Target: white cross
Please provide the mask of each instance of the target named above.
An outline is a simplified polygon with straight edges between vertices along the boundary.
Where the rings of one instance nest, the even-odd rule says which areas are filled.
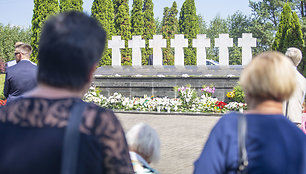
[[[243,33],[242,36],[242,38],[238,38],[238,47],[242,47],[242,65],[246,65],[250,63],[252,59],[252,47],[256,47],[256,38],[254,38],[252,37],[252,33]]]
[[[131,48],[132,48],[132,65],[135,66],[141,66],[142,64],[142,59],[141,48],[145,48],[145,40],[143,40],[142,41],[141,36],[132,36],[132,40],[129,40],[128,43],[128,47]]]
[[[188,47],[188,39],[184,39],[184,35],[182,34],[176,34],[175,37],[175,39],[171,39],[171,47],[174,47],[175,49],[175,66],[184,66],[184,47]]]
[[[216,38],[215,41],[215,47],[219,47],[219,64],[222,65],[229,65],[229,56],[228,47],[233,47],[233,39],[231,38],[229,38],[229,34],[219,34],[219,38]]]
[[[206,38],[206,34],[198,34],[197,37],[197,39],[193,39],[193,47],[197,48],[197,65],[200,66],[204,66],[202,65],[206,66],[206,47],[210,47],[210,39],[208,38]]]
[[[161,66],[163,65],[163,61],[162,48],[166,48],[166,39],[162,39],[162,35],[153,35],[153,40],[150,39],[149,42],[149,47],[152,48],[153,48],[153,66]]]
[[[120,48],[125,48],[125,44],[124,40],[121,40],[121,36],[112,36],[112,40],[108,40],[108,48],[111,48],[112,50],[112,66],[121,66],[121,55]]]

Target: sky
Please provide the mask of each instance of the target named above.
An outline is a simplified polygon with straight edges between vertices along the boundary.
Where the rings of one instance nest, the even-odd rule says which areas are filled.
[[[212,20],[215,16],[220,15],[223,19],[239,10],[246,15],[251,15],[251,8],[247,5],[249,5],[249,0],[195,0],[196,7],[197,9],[197,13],[201,15],[208,24],[210,20]],[[0,22],[4,25],[9,24],[24,27],[28,27],[31,25],[31,21],[33,13],[34,4],[34,0],[0,0]],[[164,7],[171,7],[174,0],[153,0],[154,6],[154,14],[155,18],[158,17],[161,21],[163,12]],[[93,0],[83,0],[84,3],[83,6],[84,11],[90,14],[92,4]],[[184,1],[185,0],[176,0],[178,7],[179,12]],[[132,4],[133,0],[129,0],[130,10],[132,9]]]

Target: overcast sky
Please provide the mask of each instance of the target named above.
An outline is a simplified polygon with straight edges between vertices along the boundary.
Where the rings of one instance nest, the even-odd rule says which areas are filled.
[[[227,16],[232,14],[239,10],[244,14],[249,15],[251,14],[251,10],[249,6],[249,0],[195,0],[197,11],[197,13],[202,15],[207,23],[217,15],[219,15],[223,18],[226,18]],[[31,25],[31,21],[33,13],[34,0],[0,0],[0,23],[5,25],[9,24],[16,25],[24,27],[27,27]],[[161,20],[163,13],[163,8],[172,6],[173,0],[153,0],[154,6],[154,13],[155,17],[159,17]],[[90,14],[92,4],[93,0],[83,0],[84,3],[83,6],[84,11]],[[184,1],[185,0],[176,0],[178,7],[179,12]],[[130,9],[131,11],[132,0],[129,0]]]

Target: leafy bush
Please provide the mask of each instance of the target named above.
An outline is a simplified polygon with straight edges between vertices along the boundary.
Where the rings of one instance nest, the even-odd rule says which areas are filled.
[[[244,91],[243,91],[241,86],[239,85],[241,84],[239,84],[235,86],[233,90],[227,93],[227,95],[226,95],[229,101],[241,103],[245,103],[245,96]]]

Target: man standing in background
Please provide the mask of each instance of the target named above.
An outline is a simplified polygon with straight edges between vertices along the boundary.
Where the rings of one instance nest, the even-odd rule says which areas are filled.
[[[306,88],[306,81],[305,77],[296,70],[296,74],[297,82],[296,88],[293,94],[289,100],[283,105],[283,109],[284,115],[290,119],[293,122],[299,126],[301,126],[302,116],[302,107],[304,100]],[[286,56],[291,59],[295,67],[297,67],[301,61],[302,59],[302,55],[301,51],[297,48],[292,47],[287,49]]]
[[[37,84],[36,76],[37,70],[37,65],[30,61],[30,57],[32,50],[31,46],[27,44],[19,43],[18,45],[16,42],[15,49],[15,53],[16,65],[10,66],[6,69],[6,74],[4,88],[4,95],[7,99],[7,103],[17,98],[23,94],[24,93],[34,88]]]

